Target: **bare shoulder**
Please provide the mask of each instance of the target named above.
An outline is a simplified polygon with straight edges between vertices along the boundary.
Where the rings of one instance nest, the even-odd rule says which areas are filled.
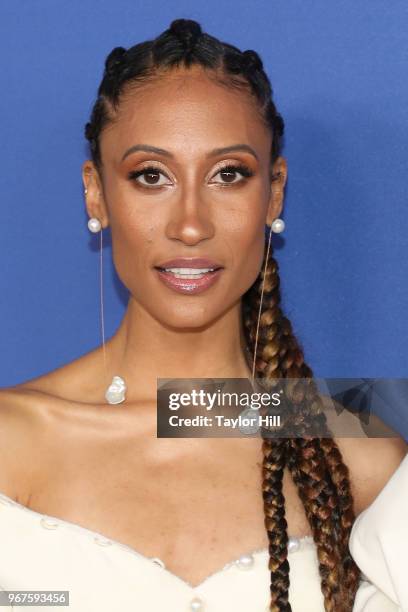
[[[74,407],[92,405],[92,400],[95,393],[92,385],[98,377],[95,373],[95,350],[51,371],[13,386],[0,388],[0,446],[6,436],[9,440],[13,433],[21,435],[26,431],[33,436],[38,428],[44,433],[51,428],[56,419],[67,416]]]
[[[24,429],[34,427],[41,419],[44,414],[44,405],[39,400],[41,394],[39,390],[32,389],[24,385],[17,385],[12,387],[0,388],[0,448],[5,436],[9,436],[18,430],[24,431]]]
[[[342,454],[343,460],[349,471],[351,489],[354,499],[356,516],[370,505],[382,490],[408,453],[408,443],[400,436],[396,435],[395,437],[357,438],[336,438],[335,440]]]
[[[87,414],[86,404],[78,402],[81,398],[92,397],[94,392],[87,381],[96,380],[93,375],[94,351],[75,360],[44,374],[13,386],[0,388],[0,490],[11,496],[18,495],[19,491],[29,489],[30,483],[39,472],[44,471],[44,463],[48,457],[57,451],[66,430],[68,437],[69,425],[76,419]]]
[[[18,495],[17,487],[19,488],[28,482],[37,461],[37,449],[46,434],[47,422],[46,405],[40,401],[39,394],[24,388],[17,387],[0,388],[0,490],[10,496]]]

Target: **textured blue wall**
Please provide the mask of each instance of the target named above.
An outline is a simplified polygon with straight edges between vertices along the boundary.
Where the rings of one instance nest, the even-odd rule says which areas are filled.
[[[359,2],[347,1],[208,1],[202,6],[185,0],[147,2],[138,0],[95,1],[21,0],[17,3],[0,3],[1,106],[0,251],[2,266],[0,278],[1,354],[0,386],[12,385],[55,368],[100,345],[98,274],[98,255],[87,229],[80,168],[87,154],[83,132],[102,72],[104,58],[115,45],[129,46],[158,34],[177,16],[200,20],[203,29],[244,49],[253,48],[261,54],[273,84],[277,106],[286,121],[285,155],[289,169],[284,215],[286,229],[274,250],[280,265],[284,306],[317,377],[408,377],[408,188],[408,78],[408,6],[405,0]],[[111,266],[110,246],[105,251],[105,320],[107,337],[114,332],[125,310],[126,296]],[[408,410],[388,414],[383,417],[408,437]]]

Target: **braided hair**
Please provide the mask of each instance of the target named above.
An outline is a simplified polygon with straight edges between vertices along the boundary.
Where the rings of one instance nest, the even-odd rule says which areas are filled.
[[[289,585],[288,538],[285,516],[285,501],[282,489],[284,468],[288,469],[303,504],[316,546],[325,610],[329,612],[351,612],[358,584],[360,573],[350,554],[348,544],[351,528],[355,518],[348,471],[339,449],[325,424],[320,397],[312,381],[313,372],[305,362],[302,348],[281,308],[280,283],[277,264],[271,247],[264,255],[264,261],[258,278],[242,297],[242,316],[247,347],[255,360],[256,376],[267,382],[277,378],[308,380],[311,384],[301,387],[288,384],[288,395],[296,405],[297,430],[304,437],[272,438],[262,434],[262,490],[266,530],[269,540],[270,612],[288,612],[292,609],[288,597]],[[281,150],[284,123],[273,102],[271,85],[259,55],[253,50],[242,51],[203,32],[199,23],[188,19],[175,19],[167,29],[154,39],[137,44],[130,48],[115,47],[105,59],[105,69],[89,121],[85,126],[85,137],[89,141],[92,159],[97,169],[102,170],[99,136],[106,125],[115,121],[121,97],[126,88],[132,88],[161,76],[166,71],[181,66],[199,65],[220,84],[248,91],[254,98],[259,115],[272,134],[271,169]],[[314,437],[309,434],[310,414],[317,415],[326,433],[324,437]],[[257,331],[260,304],[262,308]]]

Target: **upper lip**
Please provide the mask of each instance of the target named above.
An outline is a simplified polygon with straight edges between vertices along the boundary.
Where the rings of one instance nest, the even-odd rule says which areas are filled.
[[[223,267],[220,264],[208,258],[194,258],[180,257],[176,258],[162,262],[154,267],[165,268],[209,268],[214,269]]]

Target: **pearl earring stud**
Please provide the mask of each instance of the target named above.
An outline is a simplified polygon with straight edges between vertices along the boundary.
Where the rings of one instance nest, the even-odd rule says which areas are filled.
[[[88,228],[92,233],[96,233],[100,231],[101,229],[101,224],[99,220],[97,218],[93,217],[89,219],[88,224]]]
[[[271,230],[276,233],[281,233],[285,228],[285,224],[283,220],[284,219],[277,218],[272,222],[271,226]]]

